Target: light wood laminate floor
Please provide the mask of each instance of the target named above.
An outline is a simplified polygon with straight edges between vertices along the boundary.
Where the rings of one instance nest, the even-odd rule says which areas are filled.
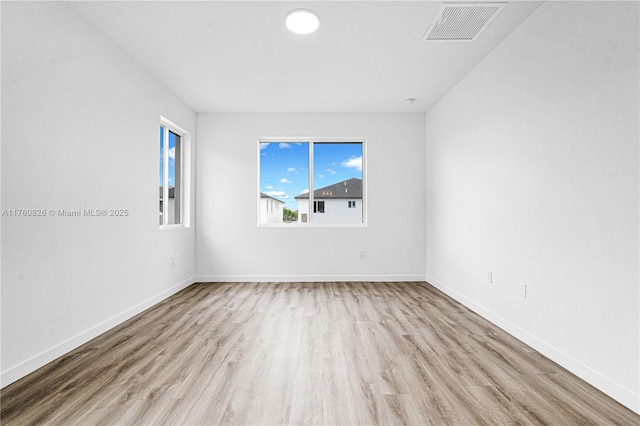
[[[538,424],[567,425],[602,424],[639,425],[640,417],[527,346],[425,283],[197,283],[13,384],[1,391],[1,420],[3,425],[47,424],[64,425],[131,424],[173,424],[206,425],[229,424],[423,425]]]

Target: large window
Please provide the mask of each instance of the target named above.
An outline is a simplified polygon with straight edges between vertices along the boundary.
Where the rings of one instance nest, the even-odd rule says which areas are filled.
[[[260,226],[330,225],[363,226],[366,222],[366,215],[364,159],[365,155],[364,139],[345,140],[317,139],[266,138],[259,141],[259,197],[258,222]],[[272,209],[274,203],[281,208]]]
[[[188,172],[189,134],[185,131],[168,120],[161,118],[159,141],[159,151],[160,155],[159,166],[159,225],[164,228],[181,227],[188,225],[188,178]]]

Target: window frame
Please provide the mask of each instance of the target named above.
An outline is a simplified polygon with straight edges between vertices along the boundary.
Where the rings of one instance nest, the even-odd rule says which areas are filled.
[[[163,197],[162,224],[159,225],[159,230],[185,229],[190,227],[190,197],[191,155],[191,136],[189,132],[165,117],[161,115],[160,120],[160,127],[164,128],[162,156],[163,166]],[[169,203],[164,201],[169,199],[169,187],[168,183],[169,175],[169,147],[169,131],[180,137],[179,155],[178,156],[180,163],[176,168],[179,174],[176,178],[179,184],[173,186],[178,189],[179,199],[180,223],[172,224],[168,224],[168,209]]]
[[[365,228],[368,226],[367,215],[368,197],[367,184],[367,137],[258,137],[256,149],[257,155],[257,211],[256,220],[258,228]],[[307,222],[298,221],[294,224],[290,223],[285,224],[275,223],[260,223],[260,164],[261,158],[260,145],[264,143],[309,143],[309,156],[308,160],[309,164],[309,213],[307,217]],[[313,208],[315,199],[314,194],[314,159],[313,150],[314,144],[320,144],[322,143],[360,143],[362,148],[362,223],[356,223],[331,224],[321,223],[315,223],[311,222]]]

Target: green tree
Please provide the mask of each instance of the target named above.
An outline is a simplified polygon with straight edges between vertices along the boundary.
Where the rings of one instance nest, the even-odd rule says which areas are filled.
[[[296,210],[294,211],[285,207],[284,206],[283,213],[283,220],[288,222],[293,221],[297,221],[298,215],[298,211]]]

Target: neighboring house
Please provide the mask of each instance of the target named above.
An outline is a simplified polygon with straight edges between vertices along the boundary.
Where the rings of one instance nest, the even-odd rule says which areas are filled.
[[[325,187],[318,189],[314,191],[314,202],[312,207],[313,215],[313,223],[328,224],[354,224],[363,222],[362,207],[362,179],[353,178]],[[298,222],[303,223],[310,221],[309,214],[309,194],[302,194],[295,197],[298,202]]]
[[[283,211],[285,203],[283,201],[279,200],[261,192],[260,195],[260,207],[259,218],[261,224],[270,223],[283,223]]]
[[[168,191],[169,193],[168,210],[167,212],[169,216],[167,223],[172,224],[176,222],[174,221],[175,215],[175,192],[174,187],[170,187]],[[163,198],[163,188],[159,186],[159,224],[162,225]]]

